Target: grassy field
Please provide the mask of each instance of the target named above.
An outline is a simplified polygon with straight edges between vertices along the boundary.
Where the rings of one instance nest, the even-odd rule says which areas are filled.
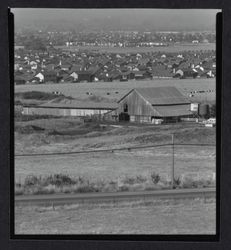
[[[179,44],[171,45],[167,47],[130,47],[124,48],[114,47],[94,46],[73,46],[69,47],[63,46],[55,46],[56,48],[60,48],[64,50],[72,50],[70,51],[84,50],[101,52],[114,53],[138,53],[159,52],[163,52],[167,53],[189,51],[211,50],[216,50],[215,43],[203,44],[193,44],[187,43],[189,44]]]
[[[216,226],[215,212],[216,208],[214,199],[209,199],[205,201],[200,199],[187,200],[164,200],[166,201],[151,200],[127,202],[123,202],[115,204],[85,205],[70,205],[55,207],[55,211],[50,207],[15,207],[15,233],[18,234],[215,234]]]
[[[74,121],[62,119],[51,119],[50,123],[43,120],[34,120],[27,122],[17,122],[15,136],[15,154],[34,153],[69,152],[84,150],[91,150],[127,147],[158,144],[171,142],[171,134],[175,133],[175,143],[215,143],[215,128],[207,128],[194,124],[184,124],[149,126],[128,126],[114,127],[109,125],[104,128],[97,125],[78,125]],[[172,160],[172,150],[170,146],[159,148],[152,148],[140,150],[124,151],[119,151],[104,153],[97,153],[83,154],[28,157],[15,157],[15,174],[16,180],[23,180],[28,174],[41,175],[45,175],[61,173],[73,176],[86,176],[87,178],[106,179],[114,180],[122,176],[150,175],[150,172],[154,171],[162,175],[170,175]],[[205,176],[211,176],[215,170],[215,147],[186,147],[176,146],[175,151],[175,160],[176,176],[184,174],[193,174],[197,177],[198,173]],[[45,130],[39,131],[31,130],[31,126],[27,132],[27,128],[29,124],[34,126],[43,128]],[[51,124],[56,124],[56,133],[50,133]],[[60,130],[63,134],[59,134]]]
[[[74,98],[81,99],[85,99],[90,97],[86,94],[89,92],[96,96],[99,96],[107,99],[111,101],[117,101],[121,98],[130,90],[134,88],[145,87],[173,86],[178,88],[184,95],[189,96],[190,92],[195,91],[204,91],[213,90],[213,92],[195,93],[193,97],[189,98],[193,102],[197,101],[200,102],[215,102],[216,95],[215,93],[216,87],[215,83],[215,79],[170,79],[166,80],[162,79],[156,79],[154,80],[135,81],[121,82],[105,82],[83,83],[73,83],[51,84],[29,85],[19,85],[15,86],[15,93],[25,92],[30,91],[39,91],[48,92],[59,91],[66,96],[70,96]]]
[[[149,145],[167,143],[171,143],[171,135],[175,133],[175,143],[208,143],[215,144],[215,128],[206,128],[199,124],[187,124],[183,123],[168,125],[155,125],[117,124],[117,127],[112,124],[81,124],[80,120],[63,118],[35,119],[29,121],[18,118],[15,123],[15,150],[16,154],[28,154],[62,152],[70,152],[82,150],[91,150]],[[27,175],[33,174],[37,176],[41,175],[58,174],[66,174],[73,177],[84,176],[89,179],[93,178],[98,179],[104,178],[114,180],[124,176],[148,175],[154,171],[163,176],[169,177],[172,163],[172,151],[171,147],[165,147],[161,148],[152,148],[144,150],[124,151],[109,153],[100,153],[65,155],[56,156],[20,157],[15,158],[15,179],[20,182],[24,180]],[[29,90],[44,91],[61,91],[64,95],[82,99],[86,98],[86,92],[89,91],[108,100],[117,100],[130,89],[135,87],[166,86],[180,86],[182,91],[210,89],[215,87],[215,83],[214,79],[198,80],[174,80],[136,81],[125,83],[118,82],[108,83],[51,84],[16,86],[16,93],[24,92]],[[215,171],[215,147],[175,147],[175,171],[176,177],[187,174],[193,174],[196,179],[199,175],[207,177],[211,177]],[[213,92],[208,99],[214,100],[215,92]],[[205,95],[202,100],[206,100]]]
[[[15,162],[15,172],[16,180],[23,181],[27,175],[45,175],[61,173],[63,174],[67,174],[74,177],[83,176],[89,179],[98,180],[116,180],[126,176],[137,176],[135,175],[149,176],[153,171],[170,180],[172,163],[172,151],[170,147],[165,148],[158,148],[131,152],[97,153],[74,155],[25,157],[16,157]],[[183,147],[175,149],[175,176],[178,177],[185,175],[192,176],[195,178],[212,178],[212,174],[216,172],[215,165],[215,147],[181,148]]]

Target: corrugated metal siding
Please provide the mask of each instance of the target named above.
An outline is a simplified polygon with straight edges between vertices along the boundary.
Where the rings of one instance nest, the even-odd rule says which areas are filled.
[[[157,110],[158,113],[160,113],[160,117],[164,117],[185,116],[194,114],[190,111],[190,104],[185,104],[187,105],[182,104],[184,105],[177,105],[159,106],[153,106],[154,109]]]
[[[167,87],[163,87],[143,88],[138,88],[134,90],[141,94],[147,101],[148,101],[153,105],[159,105],[178,104],[183,104],[190,103],[188,99],[180,93],[180,92],[177,88],[173,87],[169,87],[165,86]]]
[[[130,122],[134,122],[145,123],[151,123],[151,116],[146,116],[137,115],[133,116],[130,116]]]
[[[54,108],[36,107],[24,107],[23,109],[23,113],[26,114],[31,115],[35,114],[42,115],[64,116],[85,116],[90,115],[88,116],[95,115],[102,115],[110,111],[111,110],[106,110],[88,109],[76,109]]]

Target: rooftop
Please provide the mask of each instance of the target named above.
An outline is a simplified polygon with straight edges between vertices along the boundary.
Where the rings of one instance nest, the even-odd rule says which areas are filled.
[[[161,87],[143,88],[139,88],[133,89],[137,92],[150,103],[153,105],[160,105],[179,104],[189,104],[190,102],[178,89],[174,87],[170,87],[166,86],[167,87]]]
[[[116,103],[108,102],[96,102],[85,100],[87,101],[80,101],[73,99],[65,99],[61,100],[58,98],[56,99],[54,99],[48,102],[38,106],[38,107],[55,108],[64,108],[87,109],[108,109],[112,110],[117,108],[118,106],[118,104]]]

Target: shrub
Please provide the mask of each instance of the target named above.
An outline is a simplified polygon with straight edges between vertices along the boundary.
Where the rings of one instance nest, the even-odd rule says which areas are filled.
[[[45,192],[50,193],[48,194],[52,194],[56,192],[57,192],[57,190],[55,186],[50,184],[48,186],[44,187]]]
[[[41,183],[41,178],[37,178],[39,177],[32,175],[30,175],[26,177],[25,180],[24,185],[27,186],[33,186],[37,185]]]
[[[112,180],[111,179],[108,183],[108,184],[113,185],[117,184],[117,182]]]
[[[58,186],[71,185],[76,184],[76,181],[70,178],[69,176],[61,174],[56,174],[53,176],[49,176],[46,181],[46,183],[48,183],[52,185]]]
[[[86,182],[85,178],[80,176],[76,179],[77,183],[78,183],[82,184]]]
[[[127,176],[121,181],[125,184],[133,185],[136,181],[137,180],[133,177],[127,177]]]
[[[15,195],[22,195],[24,192],[24,188],[20,186],[17,186],[16,184],[15,189]]]
[[[174,178],[174,185],[175,187],[179,187],[181,184],[181,182],[180,177],[176,177],[178,178]]]
[[[92,183],[93,187],[96,189],[100,191],[102,191],[104,187],[106,184],[103,180],[97,180],[96,182]]]
[[[124,185],[120,186],[118,191],[123,191],[121,192],[129,191],[129,187],[127,185]]]
[[[154,171],[152,174],[151,172],[151,179],[154,184],[158,184],[158,183],[160,180],[160,175],[155,173]]]
[[[64,193],[70,193],[74,191],[74,187],[67,186],[63,186],[65,187],[62,187],[61,192]]]
[[[100,191],[99,190],[93,186],[88,184],[85,184],[78,186],[75,191],[75,192],[80,193],[96,192]]]
[[[29,190],[27,187],[26,192],[29,194],[46,194],[46,190],[45,192],[41,186],[33,186],[35,187],[31,187]]]
[[[63,174],[59,174],[51,175],[43,177],[39,176],[39,177],[32,175],[27,176],[23,184],[19,182],[15,183],[15,195],[28,194],[41,194],[64,193],[79,193],[102,192],[110,192],[127,191],[148,190],[152,190],[169,189],[171,184],[168,180],[164,181],[163,177],[160,182],[160,175],[152,171],[151,176],[151,182],[144,176],[139,175],[134,177],[125,176],[122,180],[118,178],[118,181],[108,179],[108,180],[101,179],[97,180],[88,179],[84,177],[80,176],[76,178],[72,178],[67,175]],[[212,179],[204,179],[196,180],[189,178],[180,179],[180,177],[174,178],[174,188],[190,188],[207,187],[213,185],[215,185],[215,181]]]
[[[101,192],[114,192],[118,191],[118,188],[117,183],[112,184],[114,183],[106,183],[104,187],[102,188]]]
[[[139,175],[137,176],[136,177],[136,182],[139,183],[143,183],[147,181],[147,178],[144,176]]]
[[[211,180],[199,179],[201,180],[194,180],[190,178],[187,178],[179,185],[183,188],[195,188],[206,187],[211,186],[215,184],[215,182]]]

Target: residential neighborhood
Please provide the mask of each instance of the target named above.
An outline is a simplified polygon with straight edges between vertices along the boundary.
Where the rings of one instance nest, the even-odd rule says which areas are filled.
[[[104,82],[138,80],[144,80],[160,78],[166,79],[175,78],[183,79],[188,78],[214,78],[216,75],[216,62],[214,50],[202,51],[187,51],[179,53],[165,53],[159,52],[137,53],[121,53],[97,52],[86,50],[73,51],[60,49],[50,46],[44,51],[38,50],[31,50],[20,48],[15,50],[15,60],[14,64],[15,74],[14,79],[15,85],[26,84],[56,83],[71,82],[96,82],[100,81]]]

